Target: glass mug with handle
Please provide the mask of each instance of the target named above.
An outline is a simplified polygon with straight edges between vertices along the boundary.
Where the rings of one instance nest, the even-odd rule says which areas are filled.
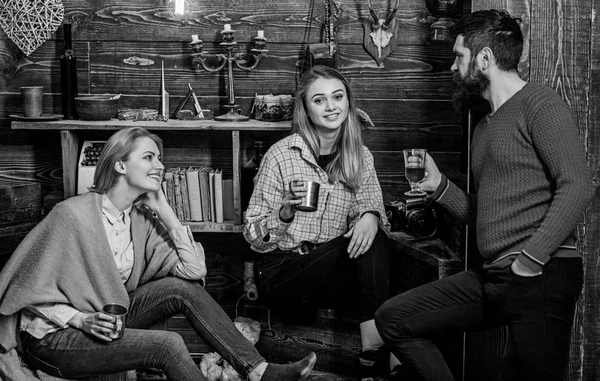
[[[405,192],[405,195],[410,196],[423,196],[427,194],[419,188],[419,184],[425,177],[425,161],[427,153],[426,149],[418,149],[414,148],[412,149],[404,149],[403,152],[405,167],[405,175],[411,187],[410,191]]]

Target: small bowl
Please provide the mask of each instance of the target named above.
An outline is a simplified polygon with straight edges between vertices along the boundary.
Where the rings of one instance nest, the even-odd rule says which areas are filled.
[[[79,118],[85,120],[109,120],[117,115],[118,111],[119,97],[113,99],[114,95],[93,95],[81,95],[75,98],[76,108]]]

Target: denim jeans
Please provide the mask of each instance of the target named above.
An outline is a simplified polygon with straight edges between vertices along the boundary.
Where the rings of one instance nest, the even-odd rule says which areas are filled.
[[[517,361],[517,373],[521,381],[538,381],[565,380],[568,367],[570,338],[576,302],[582,289],[583,275],[581,258],[553,258],[545,266],[542,274],[534,277],[522,277],[513,273],[510,267],[484,271],[467,271],[412,289],[385,302],[377,312],[375,319],[376,325],[384,341],[395,355],[421,380],[441,381],[454,380],[440,352],[431,340],[436,334],[453,331],[471,331],[508,325]]]
[[[104,373],[115,373],[133,369],[155,368],[163,370],[169,380],[186,381],[206,380],[191,358],[183,340],[178,333],[158,330],[149,330],[153,325],[166,318],[182,312],[201,339],[208,345],[207,349],[216,351],[234,367],[242,376],[246,376],[259,364],[265,360],[254,347],[236,328],[229,317],[199,283],[170,276],[142,285],[130,295],[130,309],[127,316],[125,333],[122,338],[108,342],[102,341],[78,329],[70,327],[47,335],[39,340],[24,332],[21,333],[27,359],[33,366],[51,375],[67,378],[77,378]]]
[[[275,252],[260,254],[259,291],[266,294],[267,303],[274,308],[286,309],[288,313],[302,315],[307,311],[335,301],[355,302],[351,309],[359,312],[361,322],[373,319],[374,313],[381,304],[389,298],[390,282],[390,268],[391,248],[386,233],[379,230],[369,250],[357,258],[351,260],[346,250],[351,239],[340,236],[321,245],[304,255],[293,252]]]

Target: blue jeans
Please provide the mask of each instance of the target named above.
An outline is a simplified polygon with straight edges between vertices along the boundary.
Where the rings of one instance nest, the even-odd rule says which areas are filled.
[[[293,252],[274,252],[259,254],[260,262],[259,284],[260,290],[266,294],[267,303],[273,308],[280,308],[290,314],[303,315],[310,310],[332,302],[353,303],[350,309],[359,312],[361,322],[371,320],[378,307],[389,298],[391,246],[384,231],[379,230],[369,250],[357,258],[351,260],[346,250],[351,239],[340,236],[321,245],[304,255]]]
[[[420,380],[449,381],[453,378],[440,352],[431,340],[437,333],[471,331],[508,325],[517,363],[517,373],[522,381],[538,381],[565,380],[568,368],[570,337],[576,303],[582,288],[583,274],[581,258],[553,258],[545,265],[542,275],[534,277],[522,277],[513,273],[509,267],[484,271],[467,271],[412,289],[385,302],[377,312],[375,318],[376,325],[384,341],[390,349]]]
[[[109,342],[102,341],[78,329],[70,327],[47,335],[39,340],[24,332],[21,335],[27,359],[33,366],[51,375],[66,378],[78,378],[105,373],[115,373],[135,369],[155,368],[163,370],[169,380],[186,381],[206,380],[193,361],[181,336],[174,332],[148,329],[155,324],[178,313],[183,313],[194,330],[207,345],[207,351],[216,351],[225,359],[243,376],[247,376],[264,359],[255,348],[236,328],[229,317],[199,283],[170,276],[142,285],[130,295],[130,309],[127,316],[126,329],[122,338]]]

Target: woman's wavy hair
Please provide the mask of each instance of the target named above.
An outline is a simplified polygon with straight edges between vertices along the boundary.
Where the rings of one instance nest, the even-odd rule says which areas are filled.
[[[104,193],[117,183],[119,174],[115,169],[115,164],[120,161],[126,161],[135,149],[140,138],[147,137],[153,140],[157,145],[162,157],[163,145],[162,139],[156,135],[141,127],[131,127],[120,130],[112,135],[104,145],[97,163],[93,183],[89,190],[100,193]]]
[[[316,159],[320,155],[320,140],[306,110],[306,94],[310,86],[316,81],[323,78],[328,79],[336,79],[342,82],[345,88],[349,104],[349,112],[348,117],[342,124],[340,133],[332,151],[333,158],[324,170],[328,173],[330,183],[340,180],[344,181],[346,185],[355,190],[359,189],[364,169],[364,159],[363,142],[361,134],[361,124],[357,116],[354,96],[348,81],[336,70],[327,66],[317,65],[305,72],[300,80],[298,89],[296,92],[292,128],[291,132],[300,134]]]

